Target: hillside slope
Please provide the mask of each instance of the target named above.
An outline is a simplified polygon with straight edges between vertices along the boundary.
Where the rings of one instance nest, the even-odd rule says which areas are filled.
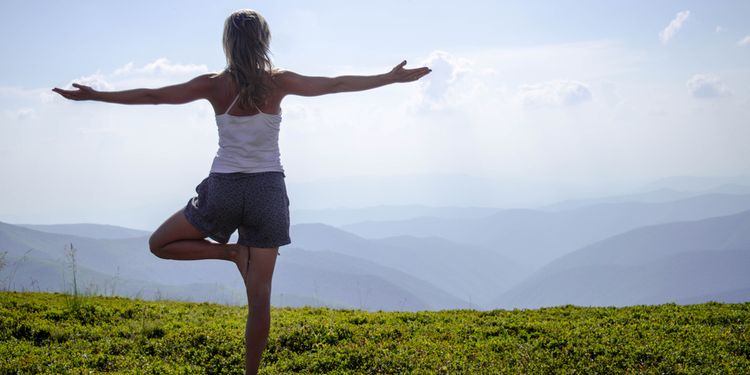
[[[728,215],[750,209],[750,195],[708,194],[665,203],[644,203],[632,202],[600,204],[556,212],[523,209],[507,210],[479,219],[452,219],[422,218],[400,221],[378,222],[364,222],[342,227],[347,231],[366,238],[380,238],[400,235],[425,236],[436,236],[461,243],[465,243],[489,249],[523,264],[540,267],[557,258],[595,242],[643,226]]]
[[[502,255],[474,246],[447,240],[438,237],[420,238],[409,236],[401,236],[382,239],[366,239],[334,227],[321,224],[299,224],[292,226],[291,234],[294,245],[311,251],[329,251],[360,258],[398,270],[426,281],[444,290],[465,301],[470,301],[480,305],[485,304],[500,292],[506,290],[528,274],[528,268],[522,266]]]
[[[159,259],[148,250],[148,237],[118,239],[96,239],[64,234],[48,233],[0,222],[0,253],[7,252],[7,267],[0,269],[0,287],[23,291],[72,291],[72,262],[66,249],[72,242],[76,250],[77,285],[81,291],[154,299],[161,298],[239,304],[246,303],[244,287],[235,266],[227,261],[209,260],[187,262]],[[352,256],[285,247],[277,263],[273,291],[275,300],[290,306],[309,304],[316,306],[349,307],[361,307],[374,310],[430,310],[452,308],[475,308],[475,305],[425,280],[378,262]],[[97,228],[88,228],[91,233],[98,234]]]
[[[696,221],[665,224],[636,229],[593,244],[558,259],[539,270],[531,277],[499,297],[492,306],[499,307],[534,307],[566,304],[589,305],[621,305],[683,301],[705,302],[712,296],[720,296],[724,293],[743,288],[750,288],[750,260],[750,210],[739,214]],[[705,296],[705,300],[695,300],[701,296]]]

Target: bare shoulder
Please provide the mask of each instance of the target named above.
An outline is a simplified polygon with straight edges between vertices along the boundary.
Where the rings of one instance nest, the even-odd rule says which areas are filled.
[[[228,95],[227,92],[235,92],[236,90],[230,76],[224,71],[218,72],[206,73],[194,78],[199,81],[199,84],[204,86],[217,100],[219,100]]]
[[[227,98],[232,96],[234,91],[234,86],[229,76],[225,71],[202,74],[194,78],[195,84],[204,93],[205,97],[212,105],[216,113],[220,113],[227,105]]]
[[[197,76],[191,79],[183,84],[185,89],[190,90],[201,93],[206,95],[214,91],[220,85],[222,81],[219,73],[206,73]]]
[[[292,71],[281,68],[275,68],[272,72],[271,77],[274,82],[277,86],[283,90],[295,84],[302,76]]]
[[[209,73],[202,74],[193,79],[200,81],[198,82],[209,85],[213,85],[224,84],[228,78],[224,72],[211,72]]]

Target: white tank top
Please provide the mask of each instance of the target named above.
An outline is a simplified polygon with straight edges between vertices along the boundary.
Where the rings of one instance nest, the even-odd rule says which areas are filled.
[[[247,116],[235,116],[228,113],[239,99],[239,94],[230,105],[226,112],[216,116],[219,138],[219,147],[211,167],[211,172],[224,173],[233,173],[237,172],[248,173],[275,171],[284,172],[280,161],[279,134],[281,119],[281,114],[267,114],[258,110],[258,114]]]

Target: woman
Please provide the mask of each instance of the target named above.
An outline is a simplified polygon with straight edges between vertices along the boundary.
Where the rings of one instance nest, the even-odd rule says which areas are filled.
[[[270,327],[270,304],[272,277],[279,246],[290,244],[288,201],[278,145],[278,135],[281,118],[281,101],[288,95],[315,96],[340,92],[362,91],[393,83],[414,81],[431,72],[429,68],[405,69],[406,60],[385,74],[368,76],[311,77],[273,68],[269,55],[270,32],[266,20],[257,12],[245,9],[234,12],[224,22],[223,44],[227,65],[222,72],[201,75],[185,83],[159,88],[104,92],[74,83],[75,90],[52,89],[64,97],[73,100],[91,100],[122,104],[182,104],[205,98],[213,106],[219,131],[219,148],[208,176],[196,188],[197,196],[189,200],[188,204],[170,217],[154,232],[149,241],[151,251],[160,258],[180,260],[221,259],[234,262],[243,278],[247,292],[249,314],[246,329],[246,374],[256,374]],[[229,235],[239,229],[239,238],[237,244],[229,244]],[[218,243],[206,241],[207,236]]]

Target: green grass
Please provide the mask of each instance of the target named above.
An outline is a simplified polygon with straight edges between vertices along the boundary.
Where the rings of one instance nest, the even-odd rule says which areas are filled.
[[[645,373],[750,373],[750,304],[708,304],[687,306],[669,305],[618,308],[586,308],[569,306],[536,310],[496,311],[461,310],[411,313],[369,312],[320,308],[273,308],[271,331],[261,370],[265,374],[311,373],[348,374],[452,374]],[[245,307],[163,301],[153,302],[107,297],[77,297],[59,294],[1,292],[0,297],[0,373],[116,373],[242,374]]]

